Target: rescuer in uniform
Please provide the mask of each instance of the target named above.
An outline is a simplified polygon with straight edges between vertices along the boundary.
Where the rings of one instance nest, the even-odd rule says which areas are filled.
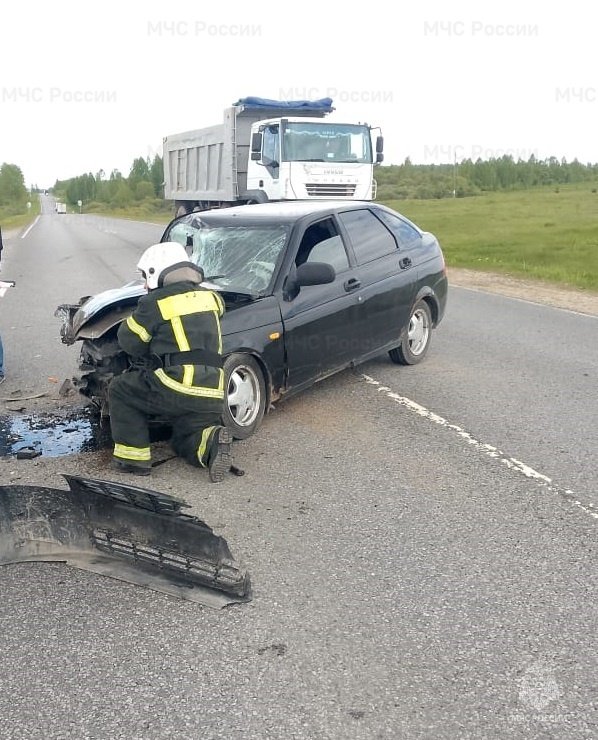
[[[137,266],[146,282],[147,295],[141,297],[132,316],[118,328],[118,340],[121,347],[132,359],[132,368],[112,380],[109,390],[110,423],[114,445],[112,466],[119,471],[146,476],[152,470],[148,419],[154,415],[165,419],[173,426],[171,444],[175,452],[193,465],[207,467],[212,482],[220,482],[231,466],[231,433],[221,422],[224,404],[224,377],[220,320],[225,310],[223,301],[218,293],[199,287],[204,277],[201,269],[190,261],[183,246],[172,241],[150,246],[141,257]]]

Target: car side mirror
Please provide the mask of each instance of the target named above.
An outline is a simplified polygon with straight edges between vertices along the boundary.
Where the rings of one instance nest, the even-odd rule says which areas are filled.
[[[307,262],[297,267],[295,279],[298,286],[307,286],[325,284],[334,282],[336,276],[336,272],[333,266],[327,263],[317,262]]]
[[[324,284],[330,283],[334,281],[336,277],[336,272],[333,266],[326,263],[313,262],[309,263],[304,263],[300,266],[292,265],[290,272],[284,284],[283,290],[284,300],[289,301],[294,300],[299,293],[300,287],[305,286]]]

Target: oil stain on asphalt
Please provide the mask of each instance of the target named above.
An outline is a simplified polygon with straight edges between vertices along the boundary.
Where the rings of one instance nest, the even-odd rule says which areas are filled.
[[[48,457],[57,457],[76,453],[97,451],[110,445],[111,441],[109,427],[101,423],[98,416],[85,409],[65,416],[59,416],[48,414],[20,415],[0,415],[0,457],[13,456],[24,459],[29,459],[42,455]]]

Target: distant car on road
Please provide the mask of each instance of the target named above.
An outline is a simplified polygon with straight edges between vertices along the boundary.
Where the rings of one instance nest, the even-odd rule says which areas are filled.
[[[414,365],[423,360],[429,349],[433,329],[441,322],[445,311],[448,285],[442,250],[435,236],[420,229],[410,220],[383,205],[368,202],[324,201],[271,203],[190,213],[169,223],[161,241],[184,244],[192,261],[203,268],[206,287],[220,292],[227,306],[222,325],[226,380],[225,421],[237,439],[247,438],[256,431],[272,402],[298,392],[335,373],[386,352],[395,364]],[[144,289],[142,280],[84,299],[78,304],[59,306],[55,315],[63,317],[62,341],[69,344],[82,340],[79,390],[107,414],[107,386],[113,376],[127,369],[128,360],[116,341],[117,326],[131,314]]]

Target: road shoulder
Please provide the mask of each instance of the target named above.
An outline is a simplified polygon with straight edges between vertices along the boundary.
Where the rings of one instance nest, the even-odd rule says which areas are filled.
[[[570,288],[561,287],[535,280],[526,280],[510,276],[449,267],[448,272],[449,285],[507,296],[594,316],[598,316],[598,294]]]

